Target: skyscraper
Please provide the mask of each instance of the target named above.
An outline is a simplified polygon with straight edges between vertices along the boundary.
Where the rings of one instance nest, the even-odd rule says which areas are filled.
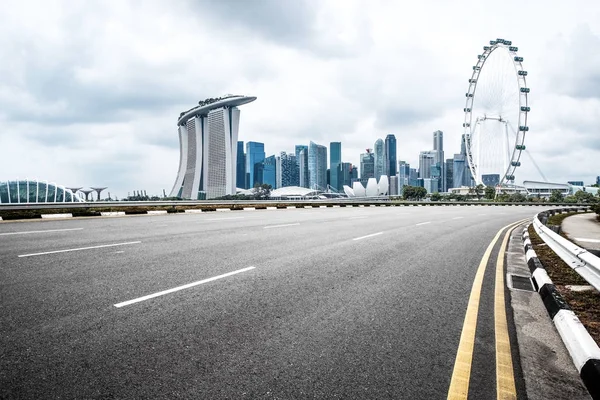
[[[374,166],[374,157],[372,149],[367,149],[365,153],[361,154],[360,161],[360,169],[361,179],[366,179],[375,177]]]
[[[352,165],[351,174],[350,172],[351,183],[352,183],[357,180],[358,180],[358,170],[357,166]]]
[[[453,187],[453,160],[451,157],[450,159],[446,159],[445,164],[445,176],[447,188],[446,189],[448,190]]]
[[[402,161],[398,161],[398,163],[399,189],[403,186],[405,185],[409,185],[410,175],[410,164],[406,163],[407,162],[400,160]]]
[[[299,171],[297,160],[295,154],[289,154],[285,152],[281,152],[279,159],[280,159],[280,182],[278,182],[278,187],[296,186],[300,186]]]
[[[445,162],[443,146],[443,132],[439,130],[433,132],[433,149],[436,154],[435,158],[435,162],[440,168],[439,182],[438,186],[439,190],[443,192],[447,191],[446,179],[445,166]]]
[[[466,157],[462,154],[454,154],[453,163],[453,182],[452,186],[455,188],[459,188],[465,186],[465,177],[467,173],[465,168],[467,168],[466,163]]]
[[[374,145],[374,175],[378,182],[382,175],[386,174],[385,161],[385,148],[384,143],[382,139],[377,139]]]
[[[340,174],[340,186],[343,187],[343,185],[350,186],[352,185],[351,179],[352,177],[352,164],[347,162],[343,162],[341,163]]]
[[[330,186],[337,191],[340,191],[342,187],[341,180],[341,142],[330,142]]]
[[[253,188],[257,184],[262,184],[262,176],[258,176],[262,171],[262,163],[265,159],[264,144],[259,142],[251,142],[246,142],[246,188],[249,189]]]
[[[244,148],[244,141],[237,141],[237,152],[236,175],[236,187],[242,189],[246,189],[246,166]]]
[[[295,153],[298,170],[299,186],[304,187],[308,187],[308,145],[295,145]],[[300,155],[302,150],[306,150],[306,160],[303,160]],[[306,163],[301,165],[301,161],[306,161]],[[303,170],[303,168],[304,167],[307,169]],[[305,177],[303,180],[303,176]]]
[[[277,187],[276,178],[277,173],[276,168],[276,159],[275,155],[271,155],[273,156],[266,157],[263,162],[263,172],[262,183],[265,184],[271,185],[272,189]]]
[[[325,190],[327,185],[327,149],[325,146],[319,145],[311,141],[309,145],[308,156],[309,187],[314,189]]]
[[[434,151],[421,151],[419,157],[419,179],[427,179],[431,178],[431,166],[435,166],[437,153]]]
[[[203,100],[197,106],[180,114],[177,122],[180,144],[180,160],[177,177],[169,196],[193,200],[206,198],[208,199],[236,193],[237,140],[238,136],[240,112],[237,106],[254,101],[257,97],[227,95],[221,98]]]
[[[301,148],[298,154],[298,160],[297,160],[299,168],[299,186],[309,188],[310,184],[308,165],[308,148]]]
[[[396,157],[397,148],[395,135],[391,134],[387,134],[385,141],[385,153],[386,175],[389,177],[395,176],[397,173],[396,165],[397,167],[397,155]]]

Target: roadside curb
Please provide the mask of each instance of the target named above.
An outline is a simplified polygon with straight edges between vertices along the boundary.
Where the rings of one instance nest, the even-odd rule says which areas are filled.
[[[147,214],[150,215],[166,215],[167,213],[167,211],[165,210],[156,210],[152,211],[147,211]]]
[[[67,213],[63,214],[41,214],[41,218],[44,219],[56,219],[71,218],[73,217],[72,213]]]
[[[535,289],[540,295],[546,309],[558,332],[582,380],[593,399],[600,400],[600,349],[574,312],[570,308],[560,293],[559,293],[533,249],[530,239],[529,240],[528,224],[523,231],[523,248],[528,266],[530,270]]]
[[[100,213],[102,217],[111,217],[120,216],[124,216],[127,214],[124,212],[102,212]]]

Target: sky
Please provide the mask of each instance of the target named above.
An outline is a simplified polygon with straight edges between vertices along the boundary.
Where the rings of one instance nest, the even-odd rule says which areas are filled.
[[[239,140],[264,142],[267,155],[294,151],[295,144],[342,142],[342,160],[358,164],[360,155],[378,139],[394,133],[398,143],[398,158],[417,167],[419,152],[433,149],[433,131],[443,130],[445,157],[459,152],[468,80],[483,46],[496,37],[513,41],[524,60],[531,109],[525,143],[532,158],[524,154],[515,181],[542,180],[531,158],[550,182],[579,180],[592,185],[600,171],[600,1],[470,1],[286,0],[58,1],[1,0],[0,21],[0,180],[42,179],[70,187],[106,186],[112,197],[122,198],[136,190],[146,190],[149,195],[169,194],[176,177],[179,160],[179,145],[176,123],[179,113],[196,105],[201,100],[230,93],[257,96],[257,101],[241,106]]]

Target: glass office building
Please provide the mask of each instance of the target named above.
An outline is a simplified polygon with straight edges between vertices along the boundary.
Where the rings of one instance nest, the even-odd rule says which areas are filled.
[[[311,141],[309,144],[308,161],[309,189],[325,190],[327,185],[327,149],[325,146],[319,145]]]
[[[264,144],[259,142],[251,142],[246,142],[246,189],[252,189],[257,184],[262,184],[263,177],[259,174],[262,170],[262,164],[265,158]]]
[[[385,156],[385,147],[383,139],[377,139],[374,145],[374,176],[378,181],[381,176],[386,174],[385,161],[386,157]]]
[[[336,191],[340,191],[342,188],[342,182],[341,162],[342,164],[341,155],[341,142],[330,142],[330,186],[336,190]]]
[[[389,177],[395,176],[397,173],[396,166],[397,168],[397,145],[395,135],[391,134],[387,134],[385,141],[385,161],[386,175]]]

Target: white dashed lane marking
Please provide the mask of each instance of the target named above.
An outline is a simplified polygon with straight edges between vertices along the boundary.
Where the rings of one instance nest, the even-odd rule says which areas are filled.
[[[182,290],[206,283],[210,282],[230,276],[248,271],[256,268],[252,266],[227,273],[217,276],[194,282],[184,285],[173,288],[148,295],[119,303],[113,305],[118,308],[147,300]]]
[[[297,226],[301,224],[299,223],[293,223],[291,224],[273,225],[265,226],[264,229],[277,228],[293,226]]]
[[[75,231],[83,230],[83,228],[70,228],[68,229],[60,229],[44,230],[30,231],[14,232],[10,232],[0,233],[0,236],[17,235],[29,234],[46,233],[58,232]]]
[[[359,240],[376,236],[383,234],[383,232],[377,232],[379,233],[375,233],[360,237],[355,238],[353,239],[354,241]]]
[[[26,254],[22,255],[18,255],[18,258],[35,256],[52,254],[69,252],[86,250],[103,248],[119,246],[135,244],[141,243],[141,241],[135,241],[133,242],[129,242],[112,244],[93,246],[78,248],[52,251],[36,253]]]

